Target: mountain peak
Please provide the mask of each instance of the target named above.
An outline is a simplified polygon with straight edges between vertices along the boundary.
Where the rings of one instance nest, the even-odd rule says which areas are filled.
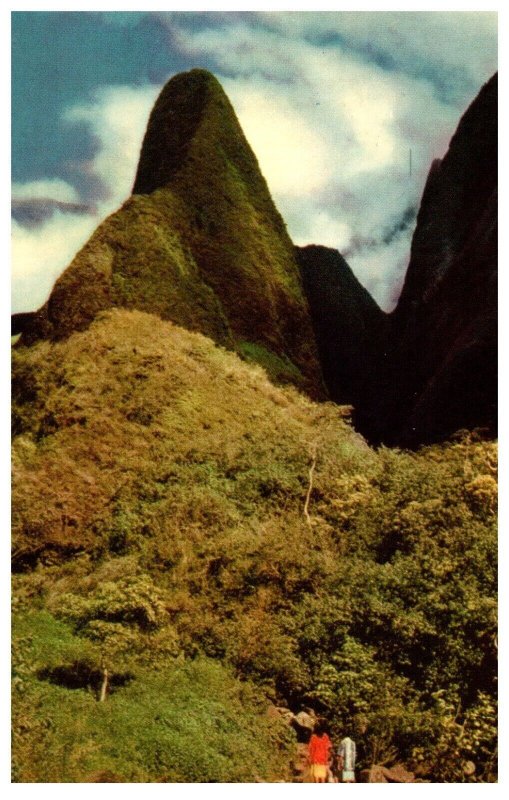
[[[24,345],[39,338],[60,339],[89,326],[98,313],[113,306],[145,311],[199,332],[265,366],[275,379],[295,384],[317,397],[325,396],[308,307],[291,241],[254,155],[244,135],[233,108],[217,79],[205,70],[197,69],[174,76],[162,89],[148,121],[132,195],[121,209],[104,221],[57,282],[46,305],[22,325]]]
[[[178,74],[170,79],[161,92],[151,113],[143,143],[139,164],[132,194],[147,194],[166,185],[186,161],[193,140],[207,112],[213,112],[219,117],[224,116],[235,117],[232,107],[220,84],[212,74],[202,69],[194,69],[188,72]]]
[[[162,89],[149,118],[133,189],[133,195],[146,194],[169,187],[197,210],[199,215],[206,207],[208,217],[217,205],[218,198],[228,194],[231,204],[239,205],[247,192],[254,207],[277,232],[285,237],[286,245],[292,248],[284,223],[274,205],[266,182],[260,170],[257,159],[245,137],[232,105],[218,80],[206,70],[194,69],[188,72],[178,74],[171,78]]]

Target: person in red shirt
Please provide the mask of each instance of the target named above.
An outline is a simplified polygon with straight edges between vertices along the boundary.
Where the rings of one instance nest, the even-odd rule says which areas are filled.
[[[315,726],[308,745],[308,759],[310,767],[310,773],[312,782],[319,783],[325,783],[327,779],[332,743],[326,731],[325,723],[319,720]]]

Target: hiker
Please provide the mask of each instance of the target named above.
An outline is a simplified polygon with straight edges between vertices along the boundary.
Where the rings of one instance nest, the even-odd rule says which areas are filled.
[[[308,746],[308,759],[310,766],[310,773],[312,782],[319,783],[325,783],[327,780],[329,769],[330,754],[332,743],[326,731],[326,727],[323,721],[319,720],[315,725]]]
[[[340,743],[337,754],[337,762],[338,768],[341,778],[341,782],[346,783],[355,783],[355,772],[356,750],[355,742],[350,737],[345,737]]]

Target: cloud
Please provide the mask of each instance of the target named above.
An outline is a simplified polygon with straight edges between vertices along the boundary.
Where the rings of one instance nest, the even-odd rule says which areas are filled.
[[[36,309],[45,302],[55,281],[105,217],[117,208],[130,194],[149,113],[160,87],[133,87],[121,86],[99,88],[89,103],[73,107],[65,113],[63,122],[68,125],[85,122],[97,142],[95,157],[81,165],[82,169],[95,179],[100,188],[94,208],[88,213],[61,212],[56,205],[49,208],[50,214],[40,226],[22,225],[14,220],[12,226],[12,312]],[[13,197],[16,201],[46,198],[61,202],[79,203],[80,196],[74,187],[58,178],[13,185]]]
[[[13,201],[18,201],[36,199],[48,199],[66,203],[75,203],[79,202],[79,195],[75,188],[65,181],[55,178],[22,183],[13,182],[11,192]]]
[[[438,95],[461,107],[480,86],[496,70],[497,56],[497,12],[449,12],[418,12],[370,12],[320,12],[313,14],[295,12],[278,14],[259,13],[252,16],[252,24],[263,24],[287,38],[304,40],[326,48],[339,46],[364,62],[373,63],[388,72],[398,72],[429,81]]]
[[[150,111],[160,90],[159,86],[134,87],[130,86],[100,87],[95,93],[91,102],[71,108],[64,115],[64,121],[68,124],[85,123],[98,143],[96,154],[91,161],[84,165],[87,172],[99,180],[103,187],[104,197],[108,204],[119,203],[129,195],[132,187],[144,133]]]
[[[38,228],[27,228],[13,220],[11,231],[11,254],[13,267],[12,280],[12,312],[28,311],[40,307],[45,301],[55,281],[77,252],[86,242],[98,224],[98,218],[88,215],[66,214],[56,211]]]
[[[356,275],[362,274],[362,281],[372,296],[377,298],[382,307],[391,308],[396,304],[402,286],[408,265],[411,235],[407,232],[396,238],[389,244],[378,243],[373,247],[367,247],[348,257],[347,261]],[[391,280],[386,280],[389,275]]]
[[[322,189],[328,183],[328,150],[320,135],[299,112],[285,88],[272,85],[270,93],[265,85],[246,79],[233,80],[225,78],[222,82],[227,93],[233,101],[243,130],[260,164],[262,172],[269,179],[272,192],[281,196],[295,197]]]

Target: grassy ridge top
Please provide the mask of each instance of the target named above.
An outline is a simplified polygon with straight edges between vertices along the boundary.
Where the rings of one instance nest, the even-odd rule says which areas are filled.
[[[243,342],[266,349],[276,358],[290,361],[290,380],[316,397],[325,395],[310,320],[291,241],[228,99],[216,79],[204,71],[196,70],[173,77],[163,90],[150,117],[132,198],[101,225],[57,282],[49,300],[23,338],[26,344],[41,337],[62,338],[86,327],[100,310],[113,306],[142,309],[212,337],[215,341],[233,348]]]
[[[274,503],[270,490],[262,487],[273,478],[276,496],[278,471],[290,470],[294,491],[304,497],[310,447],[314,439],[317,420],[331,416],[332,426],[326,450],[341,452],[344,446],[368,459],[369,451],[363,440],[342,421],[340,408],[329,405],[317,407],[292,390],[276,390],[263,371],[243,363],[237,356],[217,348],[211,340],[143,313],[118,310],[104,313],[88,330],[57,343],[44,342],[14,351],[13,396],[14,429],[19,435],[15,471],[27,461],[35,471],[29,481],[19,480],[16,505],[22,511],[19,532],[26,545],[33,535],[39,548],[47,535],[58,550],[59,545],[107,547],[99,521],[111,513],[118,493],[137,492],[138,481],[161,484],[162,495],[171,495],[170,487],[179,480],[165,473],[165,464],[177,464],[189,486],[197,479],[217,488],[220,522],[241,517],[251,492],[254,508],[259,500]],[[44,508],[38,505],[32,486],[44,480],[54,502],[43,501]],[[66,523],[60,524],[62,502],[57,500],[61,491],[65,499]],[[67,466],[73,463],[81,463],[81,479]],[[247,419],[256,427],[256,436],[246,425]],[[109,474],[107,485],[101,478],[105,468]],[[193,498],[197,514],[205,513]]]
[[[15,757],[22,780],[42,738],[48,755],[43,767],[59,776],[63,740],[69,742],[70,780],[83,780],[92,765],[127,775],[142,736],[119,722],[121,710],[134,703],[146,681],[159,697],[161,677],[178,672],[179,664],[203,657],[257,688],[257,696],[297,708],[308,704],[327,717],[335,735],[354,730],[362,766],[374,759],[401,760],[437,781],[467,780],[463,768],[468,760],[476,761],[474,780],[492,780],[494,767],[496,652],[496,446],[469,436],[448,445],[410,453],[370,449],[348,424],[340,407],[315,404],[291,388],[276,388],[264,373],[206,338],[139,311],[116,309],[102,313],[88,329],[59,342],[42,341],[13,354],[13,505],[16,629],[29,651],[19,670]],[[89,702],[80,675],[96,675],[105,662],[116,679],[114,719],[121,746],[110,751],[99,712],[87,716],[87,730],[79,729],[80,709]],[[210,748],[227,746],[197,723],[202,756],[200,778],[185,765],[187,780],[212,779]],[[66,653],[43,654],[39,629],[64,626],[70,639]],[[24,722],[35,705],[54,721],[65,711],[65,727],[53,723],[43,736],[39,723],[23,735]],[[154,713],[141,749],[156,750],[168,709]],[[245,730],[260,730],[257,747],[267,754],[265,725],[250,711]],[[246,754],[240,746],[230,774],[247,776]],[[97,758],[80,761],[77,754],[92,737]],[[204,701],[195,696],[188,706],[191,719],[199,719]],[[143,776],[151,782],[162,775],[156,763]],[[268,759],[265,775],[285,771]]]

